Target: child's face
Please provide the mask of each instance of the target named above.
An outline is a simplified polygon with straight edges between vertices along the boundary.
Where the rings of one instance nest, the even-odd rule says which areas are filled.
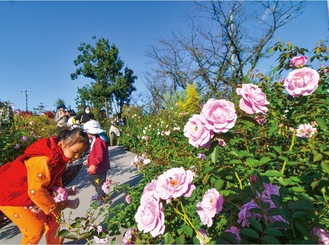
[[[65,156],[66,157],[70,159],[71,161],[72,162],[80,158],[83,153],[87,150],[87,146],[84,143],[80,142],[70,146],[66,146],[63,142],[61,145],[61,147]]]

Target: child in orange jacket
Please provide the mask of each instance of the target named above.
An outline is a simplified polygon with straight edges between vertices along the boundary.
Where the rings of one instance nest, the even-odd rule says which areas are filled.
[[[59,228],[56,218],[68,205],[67,201],[56,202],[52,195],[52,189],[54,186],[63,187],[62,180],[62,176],[66,169],[66,165],[80,158],[83,153],[88,149],[89,145],[88,135],[81,129],[77,128],[71,130],[67,129],[60,133],[59,137],[53,137],[41,139],[27,147],[24,153],[18,157],[12,162],[8,162],[0,167],[0,210],[12,221],[17,225],[23,236],[20,244],[37,244],[45,233],[47,244],[59,244],[63,242],[63,238],[56,236],[56,232]]]

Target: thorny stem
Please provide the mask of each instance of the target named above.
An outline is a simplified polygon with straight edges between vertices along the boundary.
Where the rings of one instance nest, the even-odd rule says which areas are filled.
[[[236,171],[235,174],[235,175],[239,183],[240,189],[244,189],[243,188],[242,182],[237,173]]]
[[[293,132],[291,144],[289,150],[290,152],[293,148],[296,136],[296,134],[295,129]],[[284,161],[281,172],[282,174],[284,173],[287,162],[288,161]]]
[[[181,201],[177,199],[176,199],[177,201],[180,205],[183,212],[180,212],[177,207],[174,207],[174,209],[176,212],[178,214],[182,216],[185,223],[192,227],[192,228],[196,233],[201,240],[203,244],[207,244],[209,241],[205,240],[198,230],[195,227],[189,218]]]

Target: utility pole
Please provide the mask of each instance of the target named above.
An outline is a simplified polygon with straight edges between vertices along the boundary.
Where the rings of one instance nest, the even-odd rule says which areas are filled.
[[[25,90],[20,91],[24,93],[25,93],[26,103],[26,111],[28,111],[28,94],[32,92],[33,91],[29,90],[25,89]]]

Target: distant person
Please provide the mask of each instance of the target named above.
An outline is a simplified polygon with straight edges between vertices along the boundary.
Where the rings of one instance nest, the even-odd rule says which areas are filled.
[[[68,110],[69,118],[67,123],[70,128],[78,127],[78,125],[76,119],[76,115],[75,111],[71,109],[72,110]]]
[[[108,149],[108,145],[99,135],[105,132],[105,130],[101,128],[101,126],[99,122],[95,120],[92,120],[85,123],[83,127],[88,136],[90,140],[90,145],[89,154],[87,160],[85,160],[83,164],[88,167],[87,171],[89,175],[89,178],[96,191],[95,195],[90,198],[93,200],[97,200],[99,205],[105,203],[106,194],[102,188],[103,184],[106,182],[107,172],[110,168],[109,154]]]
[[[56,201],[53,194],[54,187],[63,187],[62,177],[67,167],[67,165],[80,158],[83,153],[89,148],[89,139],[87,134],[80,128],[63,130],[58,137],[54,136],[40,139],[26,148],[23,154],[18,157],[12,162],[8,162],[0,167],[0,210],[13,222],[17,225],[22,235],[21,244],[38,244],[45,233],[46,244],[58,244],[62,243],[64,238],[58,236],[57,231],[61,225],[57,221],[60,216],[62,210],[68,207],[75,208],[78,203],[74,200],[68,203],[65,201]],[[76,194],[75,188],[68,188],[68,195],[72,195]]]
[[[66,108],[64,104],[62,104],[57,107],[58,110],[55,115],[55,120],[57,125],[56,125],[59,132],[60,132],[65,129],[68,128],[68,124],[69,115],[66,110]]]
[[[86,105],[84,108],[84,112],[77,115],[76,119],[78,123],[83,124],[91,120],[91,119],[95,119],[93,114],[91,112],[90,106]]]

